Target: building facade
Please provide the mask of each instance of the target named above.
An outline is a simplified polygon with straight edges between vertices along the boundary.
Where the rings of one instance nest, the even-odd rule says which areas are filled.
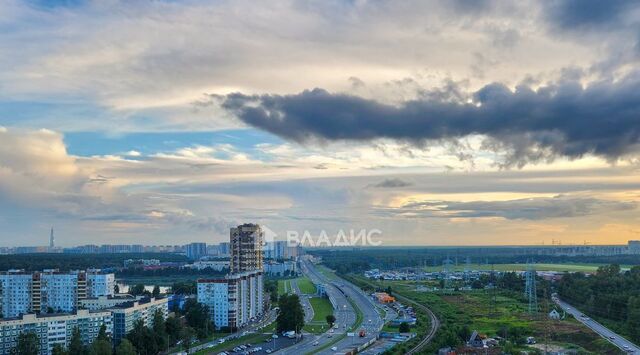
[[[102,273],[95,271],[88,271],[87,276],[87,297],[94,298],[104,296],[114,296],[115,292],[115,275],[111,273]]]
[[[30,313],[68,313],[76,311],[80,300],[85,299],[93,295],[113,295],[115,283],[114,274],[102,274],[96,271],[78,271],[63,273],[56,270],[47,270],[40,272],[27,273],[21,270],[11,270],[0,275],[0,301],[2,305],[2,317],[10,318]]]
[[[118,344],[134,327],[137,320],[142,320],[147,327],[153,327],[154,316],[157,311],[160,311],[165,319],[168,317],[168,298],[162,298],[156,299],[154,298],[148,298],[126,303],[117,306],[111,309],[113,320],[113,338],[114,344]]]
[[[216,328],[241,328],[264,313],[263,273],[257,270],[240,273],[231,274],[224,278],[214,279],[198,279],[197,294],[198,302],[203,304],[208,308],[210,317]]]
[[[230,249],[231,247],[230,267],[231,273],[238,273],[256,270],[263,270],[263,245],[264,233],[258,224],[245,224],[230,229]]]
[[[186,255],[189,259],[194,260],[198,260],[203,257],[207,255],[207,247],[206,243],[191,243],[187,245],[186,246]]]
[[[112,315],[110,311],[92,312],[85,310],[80,310],[75,314],[43,315],[27,314],[17,318],[0,320],[0,354],[12,354],[12,349],[17,346],[19,334],[26,332],[32,332],[36,334],[40,343],[40,354],[45,355],[51,354],[53,348],[57,343],[66,348],[69,344],[73,333],[76,327],[79,329],[83,343],[87,345],[94,341],[100,329],[104,324],[108,335],[112,334]]]

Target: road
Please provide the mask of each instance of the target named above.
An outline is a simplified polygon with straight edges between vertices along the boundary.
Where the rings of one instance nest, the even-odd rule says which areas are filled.
[[[610,330],[594,320],[587,317],[582,317],[582,312],[567,303],[562,301],[556,297],[554,297],[554,302],[562,308],[567,313],[571,314],[576,319],[613,344],[622,350],[632,354],[640,354],[640,347],[627,340],[621,336]]]
[[[345,325],[348,330],[355,322],[356,316],[355,311],[348,301],[346,297],[340,290],[330,283],[325,276],[316,271],[314,267],[309,263],[303,261],[301,264],[301,271],[315,284],[325,284],[327,294],[330,299],[336,305],[338,309],[334,309],[334,315],[339,328],[332,333],[315,334],[305,333],[303,339],[297,344],[277,352],[274,354],[305,354],[314,351],[335,340],[334,338],[346,332]]]
[[[301,353],[312,352],[319,354],[333,354],[337,352],[330,349],[335,347],[339,353],[344,353],[353,349],[369,341],[377,336],[384,323],[373,301],[363,292],[356,286],[342,279],[330,280],[316,269],[311,263],[302,260],[301,265],[302,271],[315,283],[321,283],[326,285],[326,289],[329,296],[337,307],[334,314],[337,319],[338,329],[335,330],[333,337],[343,336],[348,331],[357,333],[361,329],[365,329],[366,337],[346,337],[338,341],[329,348],[319,351],[314,351],[314,349],[320,348],[325,344],[329,343],[335,340],[326,333],[318,336],[311,336],[311,348],[305,347]],[[349,301],[349,299],[356,305],[363,315],[363,319],[362,326],[357,329],[351,329],[355,323],[356,319],[356,313]],[[298,353],[298,348],[294,349],[287,349],[287,352]],[[312,345],[317,341],[318,345]]]
[[[305,314],[304,320],[306,325],[312,320],[314,315],[314,311],[309,300],[309,295],[302,294],[295,279],[290,281],[291,288],[291,292],[298,295],[300,299],[301,304],[303,307]]]

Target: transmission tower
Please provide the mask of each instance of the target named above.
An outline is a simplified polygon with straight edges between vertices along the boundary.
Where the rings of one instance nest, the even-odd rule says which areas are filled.
[[[444,286],[444,290],[446,290],[450,289],[450,276],[451,266],[454,262],[449,258],[448,254],[447,257],[443,262],[443,268]]]
[[[526,282],[525,287],[525,296],[528,300],[528,312],[531,314],[536,314],[538,311],[537,293],[536,286],[536,271],[533,263],[528,261],[527,266],[527,270],[525,273],[525,278]]]
[[[470,264],[470,259],[468,256],[465,261],[464,278],[465,285],[468,285],[470,281],[470,271],[471,273]]]

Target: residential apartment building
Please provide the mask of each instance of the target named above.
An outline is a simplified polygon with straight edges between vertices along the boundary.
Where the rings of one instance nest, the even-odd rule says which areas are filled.
[[[198,302],[204,304],[209,310],[209,315],[216,328],[239,328],[244,326],[252,320],[262,315],[264,310],[263,272],[258,270],[254,270],[241,273],[237,273],[231,274],[224,278],[212,279],[202,279],[198,280],[197,295]]]
[[[239,273],[243,272],[263,269],[263,245],[264,233],[258,224],[244,224],[230,229],[230,244],[231,250],[230,265],[231,273]]]
[[[207,247],[206,243],[191,243],[187,245],[186,246],[186,255],[189,259],[194,260],[198,260],[203,257],[207,255]]]
[[[283,260],[292,260],[296,259],[300,254],[300,246],[296,245],[291,245],[286,241],[276,241],[267,243],[264,249],[264,257],[268,259]]]
[[[77,311],[79,300],[85,299],[91,295],[113,295],[115,283],[114,274],[102,274],[94,270],[89,272],[81,271],[63,273],[56,270],[45,270],[41,272],[25,272],[21,270],[11,270],[0,275],[0,301],[2,305],[2,316],[11,318],[30,313],[67,313]]]
[[[115,279],[115,275],[111,273],[100,273],[99,270],[88,270],[87,273],[87,297],[93,298],[103,296],[114,296],[115,292],[115,287],[116,283]]]
[[[168,307],[168,298],[147,298],[136,301],[121,304],[110,309],[113,317],[113,338],[114,344],[118,344],[126,335],[129,332],[133,329],[135,324],[138,320],[142,320],[147,327],[153,327],[154,316],[158,309],[166,320],[169,312]]]
[[[37,335],[40,343],[40,354],[45,355],[51,354],[53,348],[57,343],[66,348],[69,344],[75,327],[79,329],[83,343],[87,345],[94,341],[99,332],[100,328],[104,324],[108,335],[112,334],[112,315],[110,311],[91,312],[87,310],[78,310],[78,312],[73,314],[40,315],[30,314],[23,315],[18,318],[0,320],[0,355],[11,354],[13,349],[17,346],[19,335],[24,332],[32,332]]]

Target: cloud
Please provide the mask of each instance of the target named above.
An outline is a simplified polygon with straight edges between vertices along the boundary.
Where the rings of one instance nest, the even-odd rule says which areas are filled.
[[[528,162],[551,161],[559,156],[575,159],[590,154],[614,161],[621,157],[639,152],[640,134],[640,73],[633,73],[617,81],[596,82],[584,87],[576,82],[565,81],[535,88],[522,85],[512,90],[500,83],[489,84],[469,95],[465,101],[427,92],[421,98],[393,105],[347,94],[331,93],[320,88],[289,95],[247,95],[238,93],[227,95],[222,106],[246,123],[290,140],[302,143],[317,141],[368,141],[381,138],[410,142],[417,146],[430,142],[455,140],[472,135],[481,135],[487,137],[485,148],[505,152],[505,166],[522,166]]]
[[[620,25],[620,21],[624,14],[638,7],[638,2],[631,0],[613,0],[609,1],[589,0],[555,0],[544,2],[546,13],[550,21],[561,28],[569,30],[574,30],[600,28],[600,29]]]
[[[390,178],[382,181],[374,185],[374,187],[383,188],[399,188],[411,186],[413,185],[412,183],[402,180],[398,178]]]
[[[595,198],[575,197],[559,195],[554,197],[531,198],[500,201],[474,201],[468,202],[446,201],[423,201],[406,204],[397,209],[392,209],[391,213],[395,215],[416,218],[434,217],[445,218],[490,218],[499,217],[511,220],[519,219],[528,220],[539,220],[555,218],[567,218],[587,216],[633,210],[637,208],[637,204],[633,202],[605,200]]]

